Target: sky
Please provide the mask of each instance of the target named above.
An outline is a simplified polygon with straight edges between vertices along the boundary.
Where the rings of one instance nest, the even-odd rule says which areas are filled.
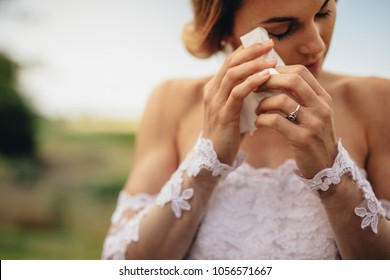
[[[181,41],[182,26],[192,18],[191,9],[189,0],[42,0],[0,0],[0,51],[6,52],[22,66],[20,78],[20,87],[30,102],[40,114],[50,118],[93,118],[123,120],[138,120],[141,116],[151,92],[162,80],[185,77],[201,77],[214,73],[223,61],[223,57],[219,56],[206,60],[193,58],[186,51]],[[390,18],[388,14],[390,10],[390,1],[376,0],[339,0],[336,27],[331,48],[324,66],[328,70],[351,75],[372,75],[390,78]]]

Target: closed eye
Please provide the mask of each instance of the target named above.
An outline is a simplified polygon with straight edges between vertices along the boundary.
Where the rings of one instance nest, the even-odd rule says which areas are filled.
[[[292,22],[288,25],[286,30],[282,32],[273,32],[272,30],[268,30],[269,35],[274,38],[280,41],[281,40],[285,39],[292,35],[298,28],[299,27],[299,23],[294,21],[295,22]]]

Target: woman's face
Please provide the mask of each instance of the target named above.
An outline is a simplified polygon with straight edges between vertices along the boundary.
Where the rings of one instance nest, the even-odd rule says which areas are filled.
[[[232,41],[235,48],[241,44],[239,38],[246,33],[259,26],[265,28],[275,43],[275,49],[287,65],[296,64],[301,64],[306,66],[313,74],[317,76],[321,69],[323,62],[328,50],[332,35],[336,16],[336,8],[335,0],[245,0],[242,8],[236,13],[235,20],[235,24],[233,28]]]

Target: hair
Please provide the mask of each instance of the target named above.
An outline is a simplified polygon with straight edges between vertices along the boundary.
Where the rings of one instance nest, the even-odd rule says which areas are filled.
[[[186,24],[183,30],[182,39],[187,50],[193,55],[199,58],[207,58],[224,49],[224,38],[231,35],[234,22],[235,14],[242,5],[243,0],[192,0],[192,5],[194,17],[191,23]]]

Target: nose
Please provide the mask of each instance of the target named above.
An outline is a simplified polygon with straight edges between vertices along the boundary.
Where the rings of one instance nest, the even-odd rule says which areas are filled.
[[[319,28],[316,24],[315,21],[308,26],[304,30],[301,43],[299,47],[299,50],[302,54],[307,55],[316,55],[322,52],[325,48],[325,44],[321,36],[321,34]]]

